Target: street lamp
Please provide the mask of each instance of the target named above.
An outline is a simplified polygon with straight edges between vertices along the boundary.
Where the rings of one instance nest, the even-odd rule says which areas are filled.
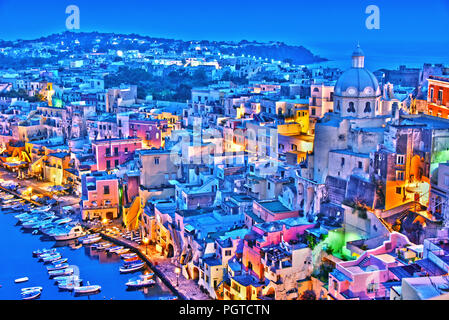
[[[175,270],[175,272],[177,276],[177,283],[176,287],[179,287],[179,275],[181,271],[182,270],[178,267],[176,267]]]
[[[143,240],[142,240],[145,245],[145,250],[146,248],[145,252],[146,256],[148,254],[147,252],[149,240],[147,237],[144,237]]]

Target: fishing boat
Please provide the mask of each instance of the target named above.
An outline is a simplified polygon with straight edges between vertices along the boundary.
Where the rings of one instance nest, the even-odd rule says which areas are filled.
[[[39,290],[42,291],[43,289],[43,287],[30,287],[28,288],[22,288],[21,290],[22,292],[31,291]]]
[[[115,253],[115,252],[124,248],[123,246],[115,246],[108,249],[109,254],[110,253]]]
[[[121,258],[125,260],[136,258],[138,257],[136,253],[130,253],[128,254],[121,254]]]
[[[80,280],[78,275],[72,275],[68,276],[57,276],[53,278],[54,281],[59,284],[60,283],[66,282],[70,282]]]
[[[74,288],[74,292],[77,294],[87,294],[99,292],[101,290],[101,286],[97,285],[91,285],[87,286],[79,286]]]
[[[129,279],[129,281],[125,284],[130,288],[139,288],[148,286],[153,285],[156,283],[154,279],[153,278],[154,274],[152,273],[144,275],[142,275]]]
[[[69,267],[69,264],[67,263],[61,263],[51,266],[47,267],[47,270],[50,271],[54,271],[64,269]]]
[[[54,265],[63,264],[61,263],[66,263],[68,260],[68,258],[63,258],[56,260],[52,261],[52,264]]]
[[[68,223],[72,221],[72,219],[68,217],[64,217],[66,218],[62,218],[55,221],[53,222],[57,225],[60,225]]]
[[[92,244],[97,242],[101,240],[101,236],[97,233],[95,234],[89,235],[85,237],[79,239],[81,243],[86,244]]]
[[[137,261],[130,263],[126,263],[122,266],[119,269],[121,273],[129,273],[137,271],[142,269],[145,267],[145,263],[142,261]]]
[[[74,290],[75,287],[79,287],[82,286],[82,280],[80,279],[78,280],[77,280],[66,282],[62,282],[58,284],[58,288],[62,290],[67,290],[71,291]]]
[[[21,278],[15,279],[15,283],[22,283],[27,281],[30,279],[27,277],[23,277]]]
[[[32,253],[34,257],[38,257],[44,254],[54,253],[58,250],[56,248],[53,248],[49,249],[41,249],[37,250]]]
[[[65,228],[65,231],[57,232],[48,235],[53,236],[53,238],[57,241],[62,241],[75,239],[86,235],[86,233],[83,228],[79,225],[77,225],[77,226]]]
[[[54,271],[50,271],[48,272],[51,279],[52,278],[59,276],[68,276],[73,274],[74,270],[73,268],[67,268],[63,269]]]
[[[21,292],[22,299],[25,300],[30,300],[38,298],[41,294],[42,290],[29,290],[31,291],[27,291]]]
[[[116,250],[115,253],[119,255],[124,254],[130,251],[130,249],[128,248],[121,248],[123,249]]]
[[[39,260],[45,263],[52,262],[61,259],[62,257],[60,253],[56,253],[51,255],[45,256],[41,256]]]

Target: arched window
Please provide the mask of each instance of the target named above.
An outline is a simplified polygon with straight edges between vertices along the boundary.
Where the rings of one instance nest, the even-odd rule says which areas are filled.
[[[319,92],[319,90],[316,86],[313,91],[315,92]]]
[[[340,112],[340,100],[337,101],[336,111]]]
[[[371,111],[371,106],[370,102],[366,102],[366,103],[364,111],[366,113],[370,113]]]
[[[349,102],[349,108],[347,110],[348,113],[352,113],[350,112],[355,113],[356,111],[354,106],[354,102]]]

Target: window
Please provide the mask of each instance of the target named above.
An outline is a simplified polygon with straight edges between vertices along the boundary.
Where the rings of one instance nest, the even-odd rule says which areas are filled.
[[[117,156],[118,156],[119,152],[119,148],[117,147],[115,147],[114,150],[114,155]]]
[[[363,164],[360,160],[358,163],[358,168],[361,169],[363,168]]]
[[[125,154],[129,153],[128,152],[128,148],[125,148]]]
[[[115,167],[118,167],[119,165],[119,161],[117,158],[114,163],[115,163]]]
[[[432,87],[430,90],[430,98],[432,102],[433,100],[434,94],[434,90]]]
[[[355,113],[356,111],[354,106],[354,102],[349,102],[349,106],[347,110],[348,113]]]
[[[111,165],[110,160],[107,160],[106,165],[107,169],[110,169],[111,167]]]
[[[311,113],[314,117],[316,114],[316,110],[317,109],[313,108],[311,110],[312,112]]]
[[[110,194],[110,190],[109,186],[104,186],[104,192],[102,192],[106,195]]]
[[[443,94],[443,90],[439,90],[438,93],[438,100],[440,101],[440,105],[442,102]]]
[[[106,156],[110,156],[111,152],[111,149],[110,148],[106,148]]]
[[[405,155],[397,155],[397,159],[396,163],[399,165],[404,165],[405,163]]]
[[[268,182],[268,186],[267,187],[269,191],[271,188],[271,184],[272,183]]]
[[[396,180],[400,181],[404,181],[404,171],[396,171]]]
[[[402,188],[400,187],[396,187],[396,194],[402,194]]]
[[[343,167],[345,164],[345,158],[341,158],[341,166]]]
[[[159,165],[160,159],[159,157],[155,157],[154,159],[154,163],[155,165]]]
[[[371,111],[371,106],[370,102],[366,102],[366,103],[364,111],[366,113],[370,113]]]
[[[372,283],[368,284],[367,288],[367,292],[370,293],[376,292],[377,290],[377,283]]]
[[[445,175],[444,178],[444,185],[448,187],[449,187],[449,175]]]

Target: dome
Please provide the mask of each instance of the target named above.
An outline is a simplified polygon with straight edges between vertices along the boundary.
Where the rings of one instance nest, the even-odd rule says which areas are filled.
[[[347,89],[351,87],[357,89],[357,95],[360,95],[367,88],[371,88],[369,96],[373,96],[378,94],[379,84],[377,78],[368,70],[364,68],[351,68],[343,73],[338,80],[335,86],[334,94],[338,96],[344,96]]]
[[[357,96],[376,96],[380,94],[378,79],[368,70],[364,66],[364,54],[359,45],[358,45],[352,55],[352,68],[344,72],[340,77],[335,85],[334,94],[337,96],[348,96],[352,97]],[[346,92],[350,88],[357,90],[354,92]]]

